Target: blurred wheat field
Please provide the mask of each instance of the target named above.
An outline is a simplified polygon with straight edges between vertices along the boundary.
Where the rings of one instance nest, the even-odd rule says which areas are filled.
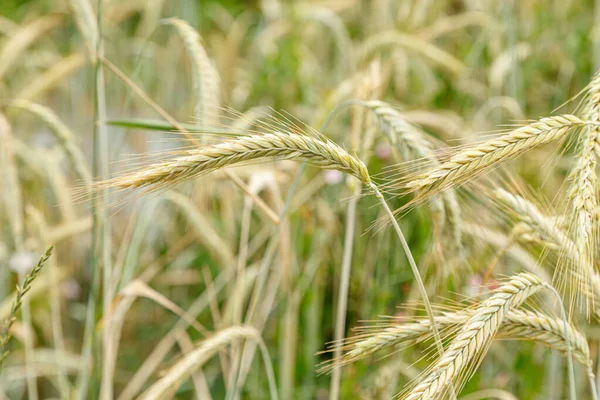
[[[600,5],[596,1],[358,0],[221,0],[3,0],[0,6],[0,385],[1,399],[496,399],[598,399],[600,355],[599,185],[597,175],[600,138]]]

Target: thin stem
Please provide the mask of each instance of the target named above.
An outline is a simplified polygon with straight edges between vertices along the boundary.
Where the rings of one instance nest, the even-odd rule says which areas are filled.
[[[576,388],[572,355],[566,312],[561,298],[559,294],[554,287],[544,283],[544,287],[548,289],[554,294],[557,299],[560,306],[563,322],[563,326],[566,345],[567,359],[568,370],[569,380],[569,385],[570,397],[572,400],[576,400]],[[595,389],[595,385],[591,387],[594,394],[594,400],[595,400]]]
[[[341,356],[342,348],[340,342],[344,335],[346,316],[348,291],[354,239],[355,223],[355,217],[357,205],[362,186],[358,183],[356,188],[348,206],[345,224],[346,228],[343,248],[344,248],[341,271],[337,310],[336,315],[336,324],[334,337],[337,343],[334,352],[334,359],[338,360]],[[330,392],[330,400],[338,400],[339,394],[341,379],[341,366],[336,365],[332,372]]]
[[[371,183],[370,188],[374,191],[375,195],[380,201],[382,206],[389,218],[399,238],[413,273],[427,313],[430,321],[437,350],[440,356],[443,354],[443,347],[440,335],[436,325],[433,311],[425,287],[410,249],[402,232],[392,212],[380,191],[374,183]]]
[[[594,375],[593,370],[591,365],[589,365],[587,369],[588,378],[590,386],[590,390],[592,395],[592,400],[598,400],[598,395],[595,376]]]
[[[25,329],[24,342],[25,352],[25,365],[28,399],[35,400],[39,398],[36,381],[35,372],[32,366],[34,358],[34,345],[33,336],[35,332],[32,326],[29,298],[25,295],[22,299],[22,318]],[[26,273],[19,273],[19,283],[23,288],[26,277]]]

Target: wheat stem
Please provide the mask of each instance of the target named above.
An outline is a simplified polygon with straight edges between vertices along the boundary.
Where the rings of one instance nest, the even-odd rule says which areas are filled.
[[[410,265],[427,313],[431,326],[437,350],[441,357],[443,353],[443,345],[436,324],[433,310],[427,294],[427,292],[409,247],[403,234],[392,212],[380,191],[375,184],[371,184],[370,187],[374,192],[377,198],[379,199],[384,210],[388,216],[398,236]]]

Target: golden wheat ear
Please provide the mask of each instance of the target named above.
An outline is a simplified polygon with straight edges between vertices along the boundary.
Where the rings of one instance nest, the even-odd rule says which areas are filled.
[[[107,188],[142,189],[157,190],[228,167],[242,164],[255,163],[265,159],[278,160],[294,160],[306,162],[317,167],[340,170],[357,178],[366,185],[371,184],[371,179],[364,163],[333,142],[305,135],[272,132],[268,133],[240,136],[233,140],[228,140],[211,146],[190,150],[175,158],[157,163],[135,172],[117,177],[97,184],[96,189]]]
[[[543,118],[537,121],[480,144],[461,148],[446,161],[421,174],[409,176],[398,183],[410,192],[421,191],[428,194],[432,194],[458,186],[492,169],[499,164],[544,144],[565,138],[570,130],[578,127],[595,125],[596,123],[585,121],[574,115],[567,114],[563,115]]]
[[[404,399],[409,400],[419,400],[443,398],[452,387],[460,389],[474,371],[500,327],[508,312],[519,306],[531,296],[543,288],[544,284],[540,279],[530,273],[522,273],[513,277],[493,292],[492,296],[482,302],[465,322],[462,327],[441,358],[429,368],[428,372]]]

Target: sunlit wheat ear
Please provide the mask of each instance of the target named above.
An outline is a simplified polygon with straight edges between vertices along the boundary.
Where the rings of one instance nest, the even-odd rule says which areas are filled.
[[[53,246],[50,246],[42,256],[32,270],[26,274],[25,278],[21,286],[17,286],[16,296],[12,304],[10,312],[5,321],[5,326],[4,331],[0,340],[0,370],[4,360],[8,354],[6,347],[11,337],[10,330],[16,319],[16,315],[21,308],[23,297],[31,288],[32,284],[52,254]]]
[[[543,118],[538,121],[512,131],[494,139],[489,140],[483,143],[465,147],[459,150],[446,161],[421,174],[402,180],[401,185],[409,191],[416,191],[420,190],[431,194],[454,187],[458,186],[475,177],[492,169],[500,163],[508,160],[546,143],[565,138],[571,129],[578,127],[595,124],[584,120],[572,115],[565,115]]]
[[[567,325],[567,331],[565,335],[564,322],[560,319],[556,318],[552,318],[542,313],[523,310],[513,310],[508,314],[499,331],[497,336],[498,338],[510,340],[515,339],[522,339],[534,341],[555,350],[559,351],[563,354],[567,354],[566,340],[568,339],[570,343],[573,356],[581,363],[587,367],[592,365],[588,343],[584,335],[571,324]]]
[[[422,160],[433,166],[440,166],[432,144],[427,138],[427,134],[417,127],[406,121],[399,112],[387,103],[380,101],[368,101],[363,104],[374,113],[381,129],[385,133],[391,144],[400,151],[404,160]],[[433,196],[430,201],[435,223],[441,227],[442,232],[452,245],[450,252],[460,259],[464,252],[462,237],[462,221],[461,212],[456,195],[453,190],[449,190],[439,196]]]
[[[533,234],[539,237],[543,243],[552,243],[553,247],[561,250],[566,253],[566,257],[578,262],[579,258],[573,243],[566,234],[559,228],[555,219],[544,214],[535,204],[519,195],[513,194],[501,188],[496,188],[491,193],[492,197],[507,209],[507,212],[516,218],[518,222],[525,224],[530,229],[522,229],[523,235]]]
[[[183,41],[187,52],[192,64],[192,83],[195,100],[194,116],[201,122],[203,127],[214,122],[215,117],[219,116],[220,104],[220,79],[218,73],[201,42],[201,38],[197,31],[185,21],[177,18],[164,19],[164,23],[175,27]]]
[[[593,277],[594,273],[592,264],[581,256],[573,240],[559,227],[556,219],[543,214],[536,205],[521,196],[510,193],[503,189],[497,188],[491,193],[494,198],[507,208],[507,210],[529,229],[523,229],[521,235],[526,240],[535,240],[558,252],[559,256],[554,273],[556,286],[561,290],[567,292],[571,300],[589,302],[590,306],[596,303]],[[597,306],[590,307],[597,313]]]
[[[569,338],[573,352],[577,359],[586,366],[590,364],[589,348],[585,337],[571,325],[567,327],[569,334],[565,335],[563,321],[548,316],[542,313],[522,310],[513,310],[507,314],[499,329],[497,337],[503,339],[512,340],[523,339],[535,341],[566,354],[565,339]],[[340,361],[343,365],[355,362],[387,348],[394,347],[406,348],[432,339],[432,335],[429,320],[424,319],[418,322],[412,322],[392,324],[388,321],[381,321],[386,325],[378,325],[362,328],[363,333],[345,340],[347,350]],[[470,308],[453,312],[445,312],[435,318],[438,327],[446,337],[452,337],[463,324],[472,316],[476,309]],[[330,365],[325,365],[320,372],[325,372],[330,369]]]
[[[111,187],[128,189],[133,188],[155,190],[167,187],[182,181],[198,177],[215,171],[222,168],[269,159],[303,161],[318,167],[339,170],[354,176],[366,185],[370,184],[371,180],[366,167],[364,163],[331,141],[306,135],[272,132],[263,134],[254,134],[246,136],[240,136],[235,139],[222,142],[218,144],[184,152],[182,156],[155,164],[141,170],[105,181],[97,184],[97,188]]]
[[[452,383],[457,390],[461,388],[474,372],[484,356],[491,341],[493,339],[505,318],[506,314],[523,303],[529,297],[544,287],[540,279],[528,273],[522,273],[513,277],[499,288],[494,291],[492,296],[482,302],[464,324],[440,359],[430,367],[424,377],[405,398],[409,400],[445,398]]]
[[[597,145],[599,128],[595,125],[588,127],[582,131],[580,145],[577,162],[570,174],[570,185],[568,191],[569,209],[567,213],[569,217],[570,226],[569,230],[581,260],[578,271],[587,286],[589,283],[590,275],[593,271],[594,261],[596,255],[597,231],[593,216],[594,210],[598,206],[597,193],[598,188],[596,170],[597,163],[595,149]],[[591,122],[600,123],[600,72],[593,77],[588,89],[588,97],[586,107],[586,118]],[[585,304],[589,306],[590,302]]]

